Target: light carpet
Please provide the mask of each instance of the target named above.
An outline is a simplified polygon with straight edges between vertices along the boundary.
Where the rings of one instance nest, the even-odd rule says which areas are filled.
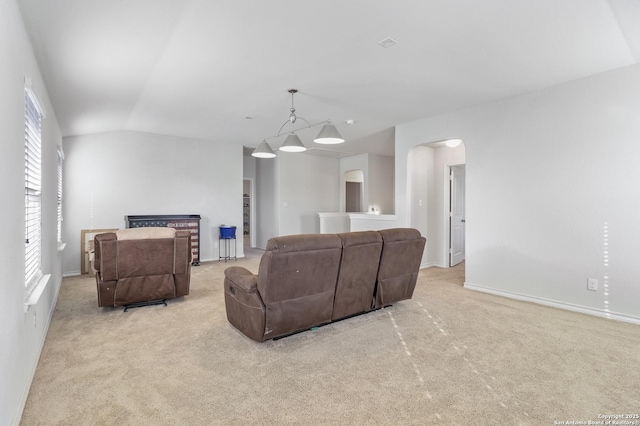
[[[191,295],[168,302],[168,307],[154,306],[134,309],[124,313],[122,308],[98,308],[95,281],[87,276],[65,278],[22,418],[22,425],[507,425],[551,425],[569,421],[599,421],[603,415],[640,413],[640,326],[498,297],[463,289],[464,267],[422,269],[413,299],[387,308],[274,341],[255,343],[236,330],[226,321],[223,291],[224,268],[239,264],[257,273],[259,256],[228,262],[207,262],[192,268]]]

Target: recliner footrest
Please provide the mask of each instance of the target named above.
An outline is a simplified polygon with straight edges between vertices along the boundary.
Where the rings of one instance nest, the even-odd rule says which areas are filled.
[[[124,311],[122,312],[127,312],[128,309],[154,305],[158,305],[162,304],[166,307],[167,306],[166,299],[160,299],[162,300],[147,301],[124,305]]]

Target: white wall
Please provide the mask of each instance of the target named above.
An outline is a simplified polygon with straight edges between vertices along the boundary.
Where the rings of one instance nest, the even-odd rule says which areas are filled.
[[[255,179],[256,175],[256,169],[257,159],[249,155],[243,155],[243,177],[246,179]]]
[[[432,246],[435,246],[433,239],[429,232],[429,219],[431,215],[430,205],[434,203],[433,197],[434,155],[434,149],[426,146],[417,146],[411,150],[407,159],[407,193],[408,197],[412,202],[407,213],[407,226],[419,230],[421,235],[425,237],[427,241],[421,264],[423,267],[431,265],[429,253]]]
[[[279,177],[280,195],[279,235],[287,235],[320,232],[318,212],[325,212],[336,211],[339,207],[339,188],[340,182],[339,163],[337,159],[307,154],[299,154],[282,152],[278,154],[280,169]]]
[[[82,229],[125,228],[125,215],[190,214],[201,214],[200,233],[200,261],[218,260],[218,237],[220,224],[235,226],[242,231],[242,146],[128,131],[119,131],[65,138],[65,152],[66,156],[64,182],[65,194],[64,213],[65,217],[64,236],[70,243],[64,261],[65,274],[77,274],[80,270],[80,234]],[[237,244],[238,256],[243,256],[243,244]]]
[[[373,154],[360,154],[341,158],[339,165],[340,182],[339,195],[339,210],[335,211],[346,212],[345,200],[346,196],[345,183],[346,182],[345,173],[354,170],[362,170],[364,176],[363,187],[363,194],[362,207],[364,212],[369,211],[370,206],[377,206],[380,214],[393,214],[395,210],[394,207],[394,174],[395,162],[393,157]]]
[[[369,204],[376,207],[381,214],[393,214],[395,210],[394,205],[394,157],[377,155],[373,154],[368,154],[369,162],[369,184],[368,186]]]
[[[325,211],[338,211],[340,174],[338,160],[330,158],[301,153],[288,153],[280,151],[274,159],[256,159],[256,185],[257,247],[264,249],[269,238],[276,236],[320,232],[318,212]]]
[[[280,157],[269,159],[256,159],[256,198],[255,202],[256,206],[256,247],[264,249],[269,238],[280,235],[279,230],[279,215],[280,209],[279,167]]]
[[[447,177],[449,166],[465,163],[465,149],[463,144],[455,148],[427,144],[415,146],[409,151],[407,159],[407,191],[409,203],[406,223],[411,227],[418,229],[427,240],[421,267],[435,266],[444,267],[448,266],[449,225],[447,212],[449,208],[449,186]]]
[[[466,286],[589,313],[640,322],[640,229],[636,219],[640,203],[640,66],[636,65],[514,98],[471,108],[398,126],[396,130],[396,210],[399,226],[406,226],[412,202],[406,197],[408,152],[416,145],[456,137],[464,140],[466,152],[466,219],[467,237]],[[586,291],[587,278],[599,279],[598,292]]]
[[[366,209],[369,204],[369,193],[368,189],[369,183],[369,165],[368,154],[361,154],[341,158],[339,161],[339,173],[340,177],[339,190],[339,206],[337,212],[346,212],[346,185],[348,173],[355,170],[358,170],[362,171],[363,177],[362,192],[363,192],[361,209]]]
[[[57,252],[56,202],[56,171],[57,161],[56,148],[62,141],[55,113],[49,101],[48,96],[23,25],[20,13],[15,0],[0,0],[0,142],[2,149],[0,160],[0,197],[3,201],[2,210],[3,236],[0,240],[0,286],[2,293],[0,300],[0,394],[0,425],[18,425],[53,311],[62,279],[61,260],[62,253]],[[42,272],[52,276],[38,303],[25,312],[24,227],[24,81],[25,75],[33,80],[32,88],[48,113],[42,128],[42,238]]]

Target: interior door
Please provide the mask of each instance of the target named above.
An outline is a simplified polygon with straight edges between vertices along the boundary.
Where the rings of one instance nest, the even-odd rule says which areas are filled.
[[[450,167],[450,266],[454,266],[462,262],[465,258],[465,165],[458,165]]]

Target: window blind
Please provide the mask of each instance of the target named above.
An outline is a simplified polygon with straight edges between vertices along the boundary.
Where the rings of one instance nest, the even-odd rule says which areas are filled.
[[[57,242],[60,243],[62,242],[62,201],[63,189],[62,185],[63,171],[63,166],[64,154],[61,146],[58,146],[57,153]]]
[[[31,90],[27,88],[25,92],[25,284],[29,289],[42,277],[41,266],[41,159],[41,126],[43,114],[38,102]]]

